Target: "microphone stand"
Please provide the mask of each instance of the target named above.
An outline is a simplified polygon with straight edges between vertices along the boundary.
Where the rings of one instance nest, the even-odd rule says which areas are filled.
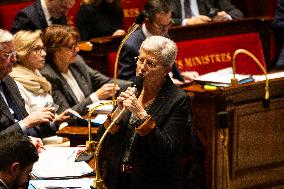
[[[96,143],[95,141],[92,141],[91,136],[91,117],[93,113],[94,113],[96,109],[105,105],[114,104],[116,103],[116,100],[108,102],[105,102],[100,104],[91,109],[88,113],[88,136],[89,140],[87,141],[86,142],[86,146],[87,152],[92,153],[96,152],[95,151]]]
[[[118,63],[119,57],[122,47],[131,34],[140,26],[140,24],[134,23],[133,24],[128,30],[128,33],[126,35],[122,40],[119,46],[116,56],[114,70],[114,82],[113,95],[112,100],[114,100],[117,98],[115,97],[116,91],[117,79],[117,75]]]
[[[103,189],[103,184],[104,182],[101,176],[99,169],[99,160],[102,143],[104,140],[106,136],[109,131],[117,121],[123,114],[126,110],[124,107],[122,110],[109,126],[104,133],[100,139],[97,145],[98,146],[96,146],[94,141],[91,141],[91,137],[89,133],[89,140],[90,141],[87,141],[89,147],[95,149],[95,161],[96,173],[96,177],[91,188],[99,189]],[[113,91],[112,102],[117,101],[114,99],[116,99],[115,95],[116,93],[117,77],[118,61],[121,49],[122,49],[122,47],[131,34],[141,25],[135,23],[129,28],[128,32],[121,42],[119,47],[117,53],[115,61],[114,74],[114,86]],[[91,122],[89,121],[88,124],[89,128],[89,132],[90,134],[91,132]],[[88,116],[89,120],[92,118],[90,118],[93,111],[90,111],[88,114]]]
[[[247,55],[253,59],[257,64],[265,75],[266,80],[265,87],[265,99],[263,105],[266,108],[270,107],[269,106],[269,80],[267,76],[267,72],[263,65],[260,62],[253,54],[248,51],[244,49],[239,49],[235,51],[233,55],[233,59],[232,63],[233,67],[233,78],[231,80],[231,84],[234,88],[235,87],[238,85],[238,80],[236,78],[236,65],[235,60],[237,55],[242,53]]]

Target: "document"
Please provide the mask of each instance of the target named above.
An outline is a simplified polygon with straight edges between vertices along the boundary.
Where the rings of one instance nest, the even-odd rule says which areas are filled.
[[[90,189],[90,187],[92,184],[94,179],[92,178],[82,178],[78,179],[74,179],[56,180],[31,180],[29,184],[29,189],[76,189],[74,188],[81,189]]]
[[[39,160],[34,164],[33,169],[31,173],[34,178],[37,179],[53,179],[76,178],[87,175],[93,173],[93,169],[85,162],[84,161],[80,162],[75,162],[76,155],[79,150],[83,150],[81,148],[63,147],[47,147],[45,151],[41,152],[39,155]]]
[[[213,84],[217,86],[230,86],[231,82],[232,77],[233,79],[233,74],[232,67],[227,67],[229,68],[221,69],[215,72],[211,72],[203,75],[200,75],[197,79],[196,77],[195,81],[204,83],[208,83]],[[239,80],[241,80],[250,77],[250,75],[248,75],[236,74],[236,79]]]

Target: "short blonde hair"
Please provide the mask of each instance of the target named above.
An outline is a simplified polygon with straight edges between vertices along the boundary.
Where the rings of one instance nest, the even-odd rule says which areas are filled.
[[[9,42],[13,40],[13,36],[10,32],[6,30],[0,29],[0,50],[2,50],[2,43],[4,43]]]
[[[21,62],[26,55],[30,52],[35,42],[39,39],[40,39],[41,31],[42,30],[30,31],[21,30],[14,34],[14,42],[15,50],[17,55],[17,59]]]

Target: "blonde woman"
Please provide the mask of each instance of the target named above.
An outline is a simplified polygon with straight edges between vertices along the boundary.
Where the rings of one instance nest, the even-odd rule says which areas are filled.
[[[22,96],[25,102],[25,108],[29,114],[36,111],[41,108],[53,104],[53,100],[51,94],[51,85],[40,73],[38,69],[42,68],[44,66],[46,53],[41,38],[40,39],[41,32],[40,30],[34,31],[25,31],[24,30],[17,32],[14,36],[14,43],[17,57],[17,61],[14,65],[13,70],[10,74],[16,82]],[[65,121],[69,118],[67,110],[60,114],[61,115],[56,115],[54,122],[51,126],[54,130],[57,130],[60,124]]]

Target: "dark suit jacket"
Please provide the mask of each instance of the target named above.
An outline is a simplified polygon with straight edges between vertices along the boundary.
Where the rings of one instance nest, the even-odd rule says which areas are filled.
[[[2,95],[0,95],[0,132],[3,133],[14,131],[22,132],[22,131],[19,124],[15,122],[14,118],[9,109],[9,108],[6,103],[2,97]],[[7,90],[8,90],[18,107],[24,117],[28,116],[28,114],[25,109],[25,105],[24,100],[23,100],[15,82],[10,76],[6,76],[2,81],[2,85],[5,85]],[[43,125],[35,127],[27,129],[27,133],[30,137],[31,136],[43,138],[43,137],[50,136],[55,134],[55,131],[51,129],[48,125]]]
[[[71,108],[76,111],[83,115],[87,113],[87,109],[86,106],[92,103],[92,102],[89,96],[94,92],[100,88],[104,84],[113,82],[114,80],[89,67],[81,58],[77,58],[77,61],[69,66],[69,68],[86,98],[80,103],[78,101],[75,95],[67,82],[61,74],[53,62],[47,62],[44,67],[41,71],[42,75],[52,84],[52,96],[54,101],[59,107],[58,111],[59,113],[67,109],[67,108]],[[126,82],[118,80],[118,85],[121,86],[128,84]]]
[[[243,18],[243,13],[233,5],[231,3],[229,0],[197,0],[197,1],[199,12],[200,15],[204,15],[208,16],[211,8],[218,8],[220,12],[221,11],[224,11],[228,13],[232,18],[233,19]],[[173,7],[173,14],[174,22],[178,24],[181,24],[182,20],[182,14],[180,0],[174,0]]]
[[[141,28],[139,28],[133,33],[131,35],[126,41],[121,50],[119,58],[118,73],[118,78],[126,80],[130,80],[133,81],[136,75],[136,64],[135,59],[139,54],[139,50],[142,43],[146,38]],[[172,70],[173,76],[173,77],[179,80],[183,81],[183,79],[175,63]]]
[[[131,176],[132,189],[173,189],[171,188],[181,189],[182,178],[181,153],[182,141],[188,128],[189,112],[189,98],[186,93],[173,84],[169,76],[167,76],[167,80],[159,92],[156,98],[150,107],[148,113],[157,121],[157,125],[148,135],[143,137],[137,136],[136,141],[136,145],[134,148],[133,159],[134,171]],[[115,135],[108,135],[106,139],[106,147],[111,148],[113,145],[113,156],[108,171],[107,170],[106,182],[110,189],[114,189],[118,178],[120,162],[124,152],[126,143],[125,139],[126,131],[130,116],[129,111],[118,124],[122,127]]]
[[[15,17],[11,28],[11,32],[14,33],[15,33],[20,30],[38,30],[36,29],[44,30],[48,25],[45,18],[40,1],[41,0],[36,0],[34,3],[27,7],[19,11]],[[60,18],[61,24],[65,25],[67,24],[67,20],[66,16],[63,16]]]
[[[88,40],[92,38],[106,36],[110,36],[118,29],[123,29],[123,12],[121,8],[105,2],[103,0],[100,6],[96,7],[91,4],[84,4],[80,5],[80,8],[77,15],[77,19],[76,23],[79,31],[81,40]]]

